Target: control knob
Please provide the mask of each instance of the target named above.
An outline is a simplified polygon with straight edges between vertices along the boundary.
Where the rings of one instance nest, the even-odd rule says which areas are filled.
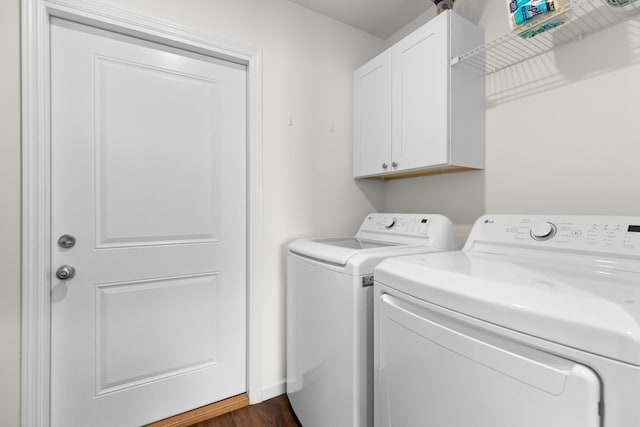
[[[387,229],[389,229],[393,227],[396,223],[396,218],[384,218],[382,222],[383,226]]]
[[[551,239],[555,235],[557,230],[556,226],[552,223],[548,222],[538,222],[533,224],[530,230],[530,235],[534,240],[543,241]]]

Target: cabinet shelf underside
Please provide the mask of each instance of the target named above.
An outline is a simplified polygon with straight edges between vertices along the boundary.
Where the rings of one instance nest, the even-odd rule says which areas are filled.
[[[366,179],[381,180],[389,180],[405,178],[409,178],[432,175],[437,175],[441,174],[459,172],[468,171],[483,170],[481,169],[448,165],[444,166],[436,167],[426,169],[418,170],[409,170],[405,172],[400,172],[392,174],[387,175],[366,177]]]

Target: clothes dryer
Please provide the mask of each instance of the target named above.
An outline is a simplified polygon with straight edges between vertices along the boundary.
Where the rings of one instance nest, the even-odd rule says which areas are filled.
[[[357,234],[350,238],[298,239],[288,246],[287,274],[287,393],[294,411],[304,427],[367,427],[373,424],[372,409],[373,310],[372,305],[373,269],[378,263],[389,256],[430,252],[454,249],[452,225],[449,219],[440,215],[374,213],[366,216]]]
[[[486,215],[476,222],[462,251],[402,257],[385,260],[375,269],[374,304],[374,356],[375,426],[411,427],[428,425],[454,427],[637,427],[640,423],[640,236],[640,217]]]

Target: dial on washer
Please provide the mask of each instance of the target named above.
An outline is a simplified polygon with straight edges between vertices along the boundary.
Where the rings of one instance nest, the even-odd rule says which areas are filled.
[[[556,226],[552,223],[548,222],[538,222],[533,224],[530,230],[530,235],[534,240],[543,241],[551,239],[555,235],[557,230]]]
[[[384,218],[383,220],[383,224],[386,229],[389,229],[393,227],[396,223],[396,218]]]

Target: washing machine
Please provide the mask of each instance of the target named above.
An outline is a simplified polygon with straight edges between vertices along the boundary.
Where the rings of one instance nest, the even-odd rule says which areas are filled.
[[[379,264],[374,273],[374,356],[375,426],[500,427],[640,427],[640,217],[513,215],[486,215],[476,222],[462,251],[392,258]]]
[[[449,219],[440,215],[372,213],[366,216],[355,236],[347,237],[296,240],[288,246],[287,271],[287,363],[287,394],[294,412],[304,427],[364,427],[373,425],[372,399],[373,321],[372,295],[374,266],[389,256],[450,250],[454,249],[452,225]]]

